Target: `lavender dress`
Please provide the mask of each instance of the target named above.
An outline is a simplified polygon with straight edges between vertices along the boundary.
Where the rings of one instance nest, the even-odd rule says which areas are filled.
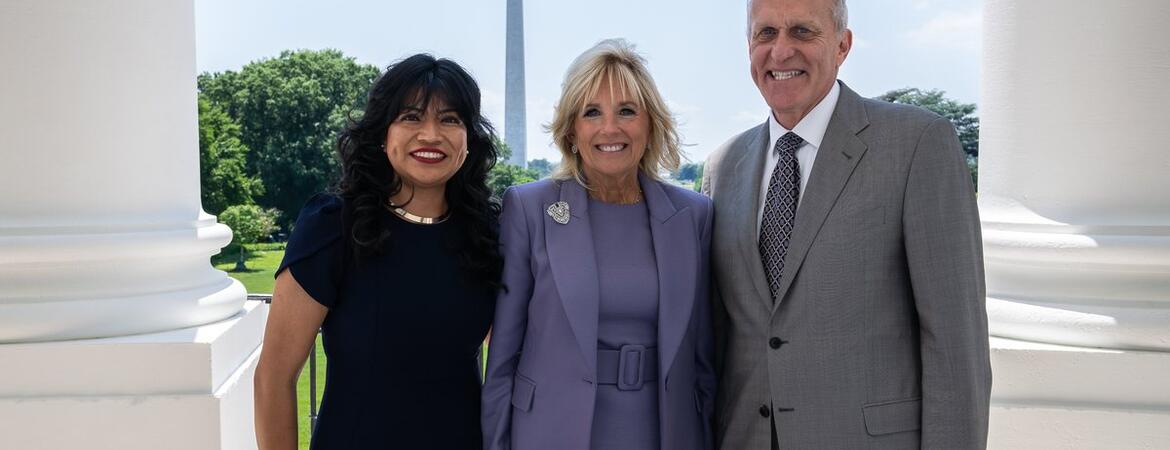
[[[645,202],[629,205],[616,205],[590,199],[588,209],[598,269],[600,292],[598,327],[598,350],[619,350],[623,345],[634,344],[651,348],[657,346],[658,308],[658,275],[650,229],[649,217]],[[658,381],[646,382],[640,390],[619,390],[617,385],[598,384],[597,388],[591,438],[591,449],[659,450]]]

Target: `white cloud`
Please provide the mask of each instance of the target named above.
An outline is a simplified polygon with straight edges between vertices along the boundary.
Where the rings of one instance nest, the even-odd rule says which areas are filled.
[[[553,99],[542,96],[531,97],[527,99],[526,117],[528,122],[527,129],[527,160],[540,159],[546,159],[556,163],[560,158],[559,150],[552,144],[551,136],[544,130],[544,126],[552,122],[555,104]]]
[[[861,38],[854,35],[853,39],[852,48],[853,50],[862,49],[868,49],[872,48],[874,44],[870,40]]]
[[[928,8],[932,5],[933,1],[931,0],[912,0],[911,3],[914,8],[919,10]]]
[[[481,88],[481,113],[496,127],[502,132],[504,124],[504,97],[501,93],[485,88]]]
[[[700,112],[701,108],[696,105],[682,103],[672,100],[667,100],[666,102],[668,107],[673,114],[681,116],[686,115],[693,115]]]
[[[904,37],[913,45],[923,47],[929,47],[968,50],[978,50],[981,41],[982,21],[982,12],[977,8],[964,12],[947,11],[936,15],[918,28],[904,33]]]
[[[732,116],[732,120],[737,123],[756,125],[762,123],[767,118],[766,113],[759,111],[740,111]]]
[[[677,122],[677,127],[679,132],[685,135],[689,130],[689,125],[702,113],[702,108],[696,105],[678,102],[671,100],[666,100],[669,111],[673,114]]]

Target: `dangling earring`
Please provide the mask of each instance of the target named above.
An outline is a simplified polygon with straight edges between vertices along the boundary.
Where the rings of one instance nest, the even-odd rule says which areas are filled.
[[[571,153],[576,154],[578,153],[578,149],[575,145],[571,145]]]

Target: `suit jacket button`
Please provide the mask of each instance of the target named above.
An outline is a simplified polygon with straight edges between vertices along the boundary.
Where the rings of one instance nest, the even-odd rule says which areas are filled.
[[[760,415],[765,418],[766,418],[770,417],[771,413],[770,408],[768,405],[761,405],[759,411]]]
[[[786,342],[777,337],[773,337],[769,339],[769,346],[773,349],[778,349]]]

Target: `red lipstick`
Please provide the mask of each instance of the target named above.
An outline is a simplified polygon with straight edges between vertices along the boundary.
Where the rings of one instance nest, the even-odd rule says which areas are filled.
[[[410,152],[409,155],[417,161],[427,164],[436,164],[441,162],[447,158],[447,154],[436,148],[420,148]]]

